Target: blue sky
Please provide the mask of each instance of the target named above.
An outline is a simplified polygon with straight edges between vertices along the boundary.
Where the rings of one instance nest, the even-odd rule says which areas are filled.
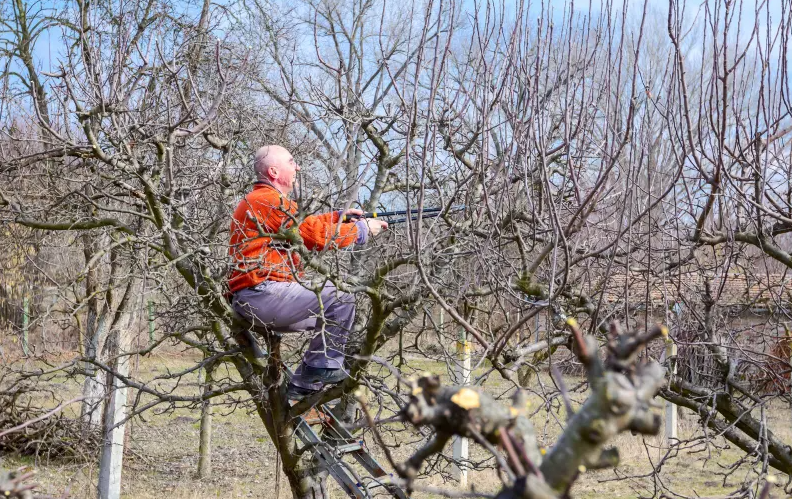
[[[544,7],[551,9],[558,26],[566,10],[573,5],[580,18],[590,14],[596,15],[609,5],[614,14],[620,11],[625,4],[620,0],[607,3],[601,0],[544,0]],[[44,34],[39,38],[34,51],[35,65],[45,71],[56,71],[58,59],[62,58],[63,48],[60,39],[60,30],[56,28]],[[666,20],[669,4],[668,0],[650,0],[646,2],[650,15],[646,30],[658,30],[658,35],[667,42],[666,29]],[[767,25],[768,12],[772,23],[776,24],[781,15],[782,0],[768,0],[759,17],[761,29],[760,39],[764,41]],[[743,0],[736,8],[742,8],[742,16],[743,28],[740,37],[744,43],[750,30],[745,28],[752,26],[755,19],[754,7],[755,3],[751,0]],[[697,17],[700,26],[702,23],[704,4],[698,1],[688,1],[685,8],[686,18],[691,20]],[[628,22],[628,26],[636,26],[644,1],[629,0],[626,4],[628,8],[628,16],[633,22]],[[197,4],[200,0],[177,1],[181,11],[192,13],[197,17],[199,11]],[[541,0],[530,0],[529,19],[534,19],[543,4]],[[514,12],[516,0],[504,0],[503,7],[508,11]],[[38,4],[51,9],[63,3],[46,0]],[[463,0],[463,5],[470,11],[476,6],[476,0]],[[701,55],[699,48],[695,46],[688,56],[689,60]],[[714,8],[720,0],[706,0],[710,8]],[[226,3],[231,0],[219,0]],[[73,1],[65,5],[74,5]]]
[[[54,30],[42,35],[35,48],[35,56],[40,67],[46,70],[53,70],[51,62],[57,59],[58,55],[62,48],[60,42],[60,33]],[[588,0],[545,0],[545,5],[554,11],[554,17],[560,18],[566,9],[574,4],[575,11],[581,15],[592,13],[596,15],[605,8],[606,3],[601,0],[592,0],[590,13]],[[647,0],[647,6],[650,12],[663,19],[667,17],[669,0]],[[753,23],[755,15],[753,11],[754,2],[750,0],[743,0],[742,9],[743,23]],[[766,5],[772,20],[778,20],[781,15],[782,0],[768,0]],[[627,0],[628,14],[637,18],[643,5],[643,1]],[[701,9],[702,3],[688,1],[686,8],[686,17],[691,18]],[[620,12],[624,4],[621,0],[611,1],[611,8],[614,12]],[[531,0],[531,13],[537,12],[542,4],[542,0]],[[182,2],[185,11],[195,11],[196,17],[198,12],[192,2]],[[47,8],[51,8],[60,3],[47,0],[39,4]],[[473,10],[476,0],[465,0],[464,5],[469,9]],[[513,11],[516,0],[506,0],[505,7]],[[765,11],[763,11],[759,21],[762,28],[766,27]],[[711,6],[723,0],[708,0]],[[665,25],[657,27],[665,31]]]
[[[596,15],[606,7],[606,2],[602,0],[591,0],[591,12],[589,12],[589,0],[545,0],[544,4],[554,11],[554,17],[563,15],[565,10],[574,5],[575,11],[581,15],[592,13]],[[58,31],[42,35],[35,49],[35,56],[45,69],[52,69],[49,65],[50,61],[57,58],[57,54],[61,48]],[[658,17],[666,19],[669,5],[668,0],[647,0],[648,12],[655,13]],[[767,0],[766,6],[771,18],[776,22],[782,14],[781,5],[783,0]],[[743,0],[742,7],[743,23],[753,23],[755,15],[753,11],[754,1],[750,0]],[[642,0],[627,0],[628,14],[637,18],[644,3]],[[686,17],[691,18],[701,8],[702,2],[688,1],[686,7]],[[193,2],[180,2],[186,12],[194,11],[197,17],[198,11]],[[616,0],[611,2],[611,8],[614,13],[622,11],[624,1]],[[542,0],[531,0],[531,12],[537,12],[542,4]],[[47,8],[52,8],[60,3],[47,0],[39,4]],[[473,10],[476,0],[465,0],[464,4],[467,9]],[[516,0],[506,0],[505,7],[513,11]],[[760,20],[760,26],[766,27],[765,12],[764,8]],[[710,7],[723,0],[709,0]],[[227,3],[221,1],[214,4]],[[665,24],[660,29],[665,30]]]

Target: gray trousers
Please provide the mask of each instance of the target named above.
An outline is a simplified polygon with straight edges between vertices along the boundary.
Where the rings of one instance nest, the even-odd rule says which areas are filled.
[[[354,320],[355,310],[354,295],[338,291],[332,283],[326,283],[321,292],[321,303],[316,293],[295,282],[266,281],[256,286],[235,292],[232,301],[233,308],[240,314],[257,325],[266,325],[277,331],[297,331],[312,330],[317,331],[303,357],[303,363],[311,367],[326,368],[343,368],[343,363],[345,346]],[[311,389],[321,389],[322,385],[311,384],[301,381],[302,365],[295,372],[292,382],[298,386]]]

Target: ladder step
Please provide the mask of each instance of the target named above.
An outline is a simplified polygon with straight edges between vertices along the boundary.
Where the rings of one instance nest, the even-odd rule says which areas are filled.
[[[343,445],[336,446],[335,449],[338,453],[345,454],[347,453],[359,451],[363,449],[362,442],[353,442],[355,443],[350,443]]]
[[[385,484],[381,482],[376,482],[376,483],[366,486],[366,490],[367,489],[371,490],[372,489],[384,487],[387,484]],[[356,483],[358,487],[363,487],[364,485],[360,483]]]
[[[396,486],[392,481],[393,473],[387,474],[385,480],[379,479],[372,479],[365,488],[370,489],[368,490],[379,488],[387,488]],[[360,483],[355,484],[359,487],[364,487],[364,484]]]

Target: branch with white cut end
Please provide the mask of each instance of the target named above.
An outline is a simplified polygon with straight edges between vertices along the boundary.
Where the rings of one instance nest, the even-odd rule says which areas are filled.
[[[410,400],[401,413],[403,419],[417,426],[431,426],[436,432],[432,440],[396,469],[409,484],[417,475],[423,462],[432,455],[440,452],[451,437],[457,435],[472,439],[493,453],[506,478],[498,499],[523,498],[551,498],[565,495],[580,473],[587,469],[612,466],[618,463],[618,451],[605,445],[618,433],[629,430],[641,434],[656,434],[660,427],[660,416],[653,411],[653,400],[664,381],[664,371],[657,362],[639,359],[639,354],[650,341],[667,333],[666,329],[658,326],[645,333],[624,333],[614,324],[604,348],[605,358],[601,358],[595,337],[584,335],[574,320],[567,320],[575,341],[575,353],[586,368],[591,393],[584,405],[573,415],[560,438],[544,458],[537,444],[533,426],[528,419],[524,392],[518,391],[508,408],[477,387],[442,387],[436,375],[426,375],[411,382]]]
[[[5,470],[0,467],[0,497],[10,499],[56,499],[51,496],[41,495],[34,492],[38,485],[30,482],[30,479],[36,474],[32,471],[28,471],[22,468],[12,471]]]
[[[415,478],[423,462],[432,455],[440,452],[454,434],[472,439],[481,445],[494,451],[499,446],[507,452],[505,459],[495,452],[501,468],[513,479],[530,474],[537,477],[542,476],[538,468],[541,458],[533,426],[527,416],[527,402],[524,392],[520,391],[515,394],[511,405],[507,407],[497,401],[490,395],[478,388],[468,387],[440,387],[439,376],[427,375],[411,382],[411,393],[409,402],[402,411],[402,418],[416,426],[431,426],[436,432],[435,437],[397,469],[400,475],[409,481]],[[541,488],[541,481],[537,481],[535,488]]]

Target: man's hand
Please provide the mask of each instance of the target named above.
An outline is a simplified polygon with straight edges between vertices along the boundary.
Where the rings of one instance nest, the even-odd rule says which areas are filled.
[[[350,208],[341,212],[341,221],[355,220],[361,218],[364,214],[363,210]]]
[[[388,226],[388,223],[382,220],[370,218],[366,218],[365,220],[369,229],[369,233],[373,236],[377,236],[382,230],[387,230]]]

